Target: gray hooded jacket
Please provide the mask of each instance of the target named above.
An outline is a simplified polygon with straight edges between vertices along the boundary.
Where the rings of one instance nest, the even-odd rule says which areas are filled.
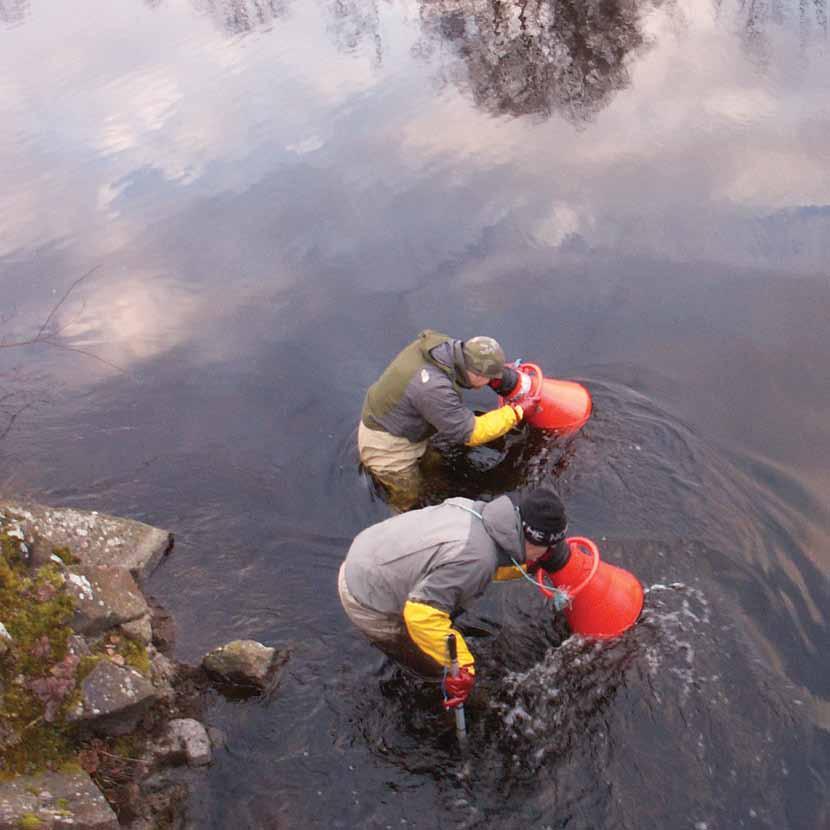
[[[459,389],[467,384],[466,376],[461,376],[454,357],[455,350],[461,341],[449,339],[428,350],[432,363],[423,358],[414,363],[411,350],[419,345],[419,341],[413,342],[388,368],[380,380],[369,389],[362,413],[363,423],[371,429],[379,429],[415,443],[425,440],[437,433],[441,440],[454,444],[463,444],[469,439],[475,426],[475,415],[464,405]],[[395,400],[391,407],[382,405],[387,394],[392,394]],[[437,332],[426,331],[420,337],[431,335],[441,337]],[[404,365],[394,372],[400,360],[405,356]],[[403,380],[404,386],[398,390],[395,386]],[[393,381],[390,372],[396,376]]]
[[[401,614],[408,600],[427,604],[452,615],[470,606],[475,599],[482,595],[500,567],[512,567],[511,556],[521,565],[526,560],[519,513],[506,495],[489,502],[452,497],[441,504],[396,516],[367,528],[356,537],[346,557],[344,576],[350,592],[364,606],[380,613]],[[480,520],[469,508],[482,515]]]

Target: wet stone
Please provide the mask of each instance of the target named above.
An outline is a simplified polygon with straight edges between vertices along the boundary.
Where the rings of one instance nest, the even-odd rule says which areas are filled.
[[[198,766],[209,764],[212,760],[212,751],[211,744],[206,728],[198,721],[191,718],[172,719],[168,725],[167,739],[182,752],[190,766]]]
[[[74,828],[78,830],[117,830],[119,825],[115,814],[86,772],[78,771],[70,773],[59,773],[47,772],[32,776],[21,776],[6,782],[0,782],[0,830],[17,830],[24,827],[57,828]]]
[[[158,692],[148,680],[132,669],[120,667],[104,658],[93,669],[81,684],[81,700],[75,710],[70,713],[70,718],[90,727],[95,732],[106,735],[124,735],[134,730],[144,713],[158,698]]]
[[[209,652],[203,659],[202,664],[207,672],[231,683],[253,686],[263,688],[267,683],[276,665],[277,650],[252,640],[236,640]],[[280,652],[280,659],[285,656]]]

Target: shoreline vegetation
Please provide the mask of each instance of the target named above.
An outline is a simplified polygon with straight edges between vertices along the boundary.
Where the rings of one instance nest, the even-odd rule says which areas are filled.
[[[173,660],[174,624],[168,612],[143,595],[141,583],[173,548],[173,534],[142,523],[96,512],[0,500],[0,829],[71,827],[85,830],[180,828],[187,826],[188,768],[208,766],[225,737],[204,724],[209,694],[213,690],[238,698],[273,690],[288,654],[252,641],[234,641],[210,652],[196,668]]]

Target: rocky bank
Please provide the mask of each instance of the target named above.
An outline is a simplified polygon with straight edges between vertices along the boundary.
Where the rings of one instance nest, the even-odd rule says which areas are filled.
[[[238,696],[258,693],[274,685],[288,655],[253,641],[234,641],[211,651],[197,668],[170,659],[175,632],[169,615],[143,594],[142,582],[173,549],[172,533],[142,523],[95,512],[0,500],[0,830],[71,827],[82,830],[185,828],[189,777],[211,763],[222,736],[205,725],[208,692],[212,687]]]

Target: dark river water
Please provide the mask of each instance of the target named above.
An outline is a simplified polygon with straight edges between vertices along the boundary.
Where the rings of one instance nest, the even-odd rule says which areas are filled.
[[[0,349],[0,482],[8,493],[141,519],[174,531],[177,546],[147,587],[177,618],[177,658],[191,662],[228,639],[251,638],[292,651],[279,687],[254,702],[213,701],[207,718],[228,736],[212,767],[195,780],[188,813],[195,828],[637,828],[825,830],[830,824],[830,51],[826,0],[304,0],[90,0],[82,3],[0,0],[0,331],[5,343],[39,339],[34,345]],[[635,572],[648,590],[643,620],[630,634],[604,647],[572,637],[527,584],[494,589],[463,623],[480,658],[481,678],[468,710],[470,745],[462,752],[433,691],[402,675],[351,628],[337,601],[336,572],[353,535],[388,515],[356,468],[355,434],[363,393],[396,351],[425,327],[498,337],[509,353],[589,386],[595,416],[569,445],[528,433],[446,460],[446,494],[493,495],[545,481],[557,485],[569,508],[571,531],[596,539],[605,558]]]

